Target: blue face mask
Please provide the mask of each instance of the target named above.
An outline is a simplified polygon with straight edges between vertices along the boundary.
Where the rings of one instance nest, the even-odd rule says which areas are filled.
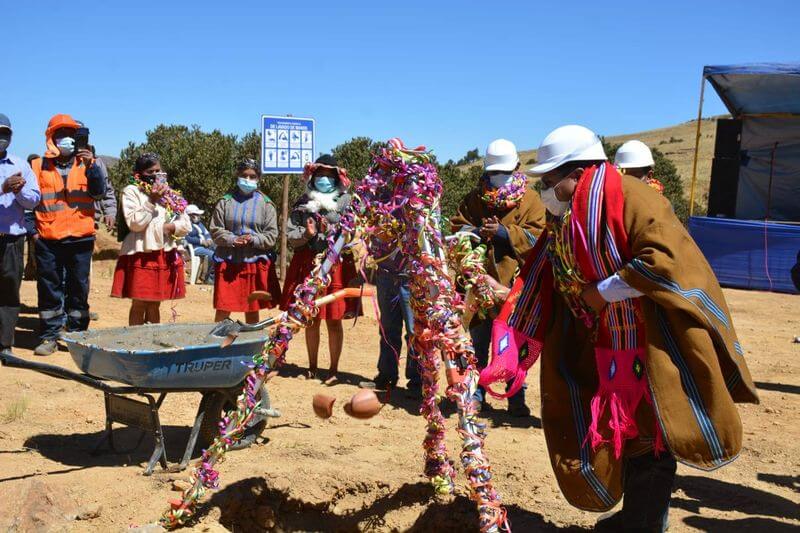
[[[239,177],[237,181],[237,185],[241,192],[245,194],[252,194],[258,187],[258,182],[244,177]]]
[[[332,192],[335,188],[335,180],[328,176],[323,176],[314,177],[314,185],[317,191],[324,193],[328,193]]]

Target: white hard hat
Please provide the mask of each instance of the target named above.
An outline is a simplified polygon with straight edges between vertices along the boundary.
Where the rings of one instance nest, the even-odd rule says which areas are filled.
[[[620,146],[615,155],[614,162],[616,166],[622,169],[635,168],[651,167],[655,165],[651,151],[644,143],[638,140],[632,140],[626,142]]]
[[[567,125],[555,129],[545,137],[538,149],[537,154],[538,163],[528,171],[535,174],[544,174],[566,163],[573,161],[586,161],[607,160],[600,138],[592,131],[582,126],[574,125]]]
[[[185,209],[185,214],[190,215],[201,215],[205,212],[196,205],[194,204],[189,204]]]
[[[491,142],[488,146],[486,151],[486,155],[484,159],[484,169],[487,171],[513,171],[519,163],[519,159],[515,145],[510,141],[503,139],[498,139]]]

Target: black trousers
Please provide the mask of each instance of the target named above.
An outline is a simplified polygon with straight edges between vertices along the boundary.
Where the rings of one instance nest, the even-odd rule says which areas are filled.
[[[24,242],[24,236],[0,236],[0,349],[10,349],[14,343],[14,334],[20,310],[20,289],[23,271],[23,252],[20,243]]]
[[[47,240],[40,237],[36,242],[38,304],[40,321],[40,341],[57,340],[62,327],[66,326],[66,331],[85,331],[89,326],[89,281],[94,239],[70,242]]]
[[[651,453],[628,459],[625,466],[623,507],[621,512],[625,531],[660,532],[666,528],[670,500],[677,467],[677,462],[669,452],[664,452],[657,458]]]

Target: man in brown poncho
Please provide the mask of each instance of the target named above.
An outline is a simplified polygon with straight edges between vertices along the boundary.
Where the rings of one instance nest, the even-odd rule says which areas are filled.
[[[706,260],[673,212],[667,200],[638,179],[620,175],[606,160],[599,137],[581,126],[565,126],[550,133],[539,148],[537,165],[530,170],[542,177],[542,199],[548,209],[547,228],[511,290],[493,329],[493,368],[527,369],[541,353],[542,423],[554,472],[565,498],[576,507],[592,511],[608,511],[624,496],[622,511],[598,522],[597,531],[664,531],[677,461],[704,470],[712,470],[735,460],[742,447],[742,425],[734,402],[759,402],[722,292]]]
[[[488,274],[505,286],[510,286],[519,268],[524,264],[525,256],[533,247],[544,226],[545,210],[538,195],[529,185],[527,177],[518,171],[520,165],[516,148],[513,143],[504,139],[498,139],[489,144],[484,161],[484,173],[476,187],[464,198],[457,212],[451,219],[452,232],[465,231],[478,235],[487,247],[486,269]],[[493,312],[483,320],[474,319],[470,325],[470,331],[479,367],[484,367],[488,362],[492,320],[497,312]],[[516,417],[530,417],[530,409],[525,405],[524,388],[509,399],[509,413]],[[483,405],[485,391],[479,387],[476,400]]]

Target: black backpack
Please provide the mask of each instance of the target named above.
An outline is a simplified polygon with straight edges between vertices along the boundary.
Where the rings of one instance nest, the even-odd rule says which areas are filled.
[[[117,241],[121,243],[130,232],[130,229],[126,223],[123,211],[122,204],[122,200],[121,195],[118,201],[118,205],[116,219],[116,225]]]

